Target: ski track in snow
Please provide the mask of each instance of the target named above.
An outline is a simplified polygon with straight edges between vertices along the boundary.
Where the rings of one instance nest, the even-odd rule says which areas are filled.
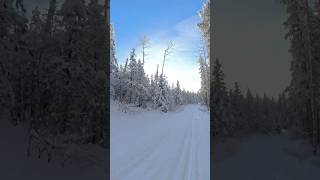
[[[209,167],[210,163],[209,135],[209,112],[199,110],[205,108],[198,105],[186,105],[182,110],[174,112],[164,113],[156,111],[144,111],[133,114],[127,114],[119,111],[117,103],[112,102],[111,105],[111,150],[110,154],[111,164],[111,180],[210,180],[210,171]]]

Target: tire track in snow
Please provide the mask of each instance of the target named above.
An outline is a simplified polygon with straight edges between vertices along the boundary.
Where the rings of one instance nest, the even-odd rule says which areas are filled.
[[[194,159],[193,157],[194,157],[194,131],[193,133],[194,129],[194,123],[193,125],[194,120],[194,117],[196,116],[192,116],[191,120],[190,118],[191,124],[190,130],[191,134],[190,141],[191,142],[189,147],[190,151],[189,149],[190,152],[188,156],[189,157],[188,160],[189,160],[187,166],[188,164],[188,171],[186,172],[187,174],[186,180],[191,180],[192,178],[192,173],[194,169],[192,167]]]
[[[192,132],[190,130],[186,130],[186,131],[188,135],[188,136],[184,137],[188,139],[187,142],[188,142],[186,146],[187,146],[184,151],[184,156],[180,157],[185,160],[183,164],[183,176],[182,174],[183,178],[181,179],[185,179],[188,180],[189,178],[189,174],[188,172],[191,161],[191,151],[192,137],[191,139],[192,135]]]
[[[199,147],[199,142],[200,138],[199,138],[201,131],[199,129],[200,126],[199,125],[201,118],[203,118],[203,117],[202,115],[200,119],[198,116],[195,116],[195,118],[196,122],[194,127],[195,131],[194,144],[195,142],[195,149],[193,157],[194,157],[194,171],[195,171],[194,173],[195,177],[199,177],[199,172],[198,168],[199,170],[198,163],[198,154],[199,152],[197,147]]]
[[[186,150],[188,147],[188,138],[187,138],[189,133],[185,129],[187,128],[185,127],[184,127],[184,131],[180,141],[183,142],[178,147],[176,155],[177,158],[176,158],[175,162],[177,162],[174,167],[168,175],[167,179],[171,179],[171,177],[175,177],[172,179],[179,179],[179,176],[180,174],[176,172],[179,172],[179,168],[183,166],[184,162],[183,163],[184,157],[185,152],[186,154]]]
[[[173,161],[168,157],[163,157],[163,154],[171,154],[176,155],[177,158],[181,154],[182,148],[179,152],[178,147],[183,147],[185,143],[184,140],[185,134],[180,132],[176,130],[175,125],[179,124],[180,126],[181,122],[181,119],[178,119],[174,118],[176,116],[172,117],[165,117],[173,124],[170,127],[168,132],[164,132],[162,133],[167,134],[167,138],[161,146],[164,147],[169,147],[169,149],[157,149],[157,151],[152,159],[151,158],[148,164],[146,165],[151,167],[154,166],[154,163],[157,163],[157,168],[153,168],[152,170],[145,171],[145,174],[148,179],[157,180],[161,180],[165,179],[167,180],[172,179],[172,174],[167,176],[164,178],[165,174],[164,173],[166,168],[170,165],[172,170],[174,170],[170,172],[175,172],[174,169],[176,170],[179,167],[173,165],[173,163],[178,161]],[[173,138],[171,137],[175,136],[181,138],[180,144]],[[186,132],[188,131],[184,131],[182,132]]]
[[[206,120],[200,118],[208,118],[206,112],[201,111],[198,105],[191,105],[186,107],[180,112],[174,112],[165,114],[160,116],[155,113],[147,118],[145,123],[148,123],[152,120],[154,124],[141,129],[142,124],[126,125],[122,132],[131,133],[131,131],[124,131],[125,129],[133,127],[139,127],[142,132],[136,131],[131,135],[117,136],[125,145],[127,136],[132,140],[139,139],[139,143],[127,141],[128,145],[119,146],[127,150],[121,150],[113,160],[116,164],[113,168],[116,173],[112,173],[111,179],[114,180],[206,180],[208,176],[202,174],[208,174],[207,169],[203,170],[200,166],[205,167],[203,161],[210,160],[203,148],[209,148],[205,142],[207,138]],[[143,123],[146,115],[142,114],[132,118],[140,120],[136,122]],[[120,129],[125,126],[115,126]],[[125,120],[118,125],[125,124]],[[152,133],[145,135],[143,134],[148,132]]]
[[[194,168],[198,168],[197,167],[193,167],[194,161],[194,154],[196,151],[195,152],[194,141],[194,120],[195,116],[192,114],[193,115],[189,116],[188,123],[186,123],[186,127],[184,129],[185,133],[184,138],[185,145],[184,143],[182,154],[181,152],[181,156],[179,156],[180,162],[180,166],[178,167],[182,168],[181,174],[176,174],[176,177],[179,177],[179,175],[184,178],[174,178],[176,179],[193,180],[192,177]]]
[[[133,155],[135,157],[134,160],[131,161],[133,162],[127,163],[126,167],[125,167],[114,176],[115,180],[122,180],[124,179],[129,175],[131,174],[129,173],[133,171],[140,166],[138,165],[141,164],[150,158],[152,155],[156,150],[162,143],[164,140],[166,136],[167,135],[163,135],[160,139],[159,141],[154,141],[157,142],[144,148],[146,150],[142,152],[143,156]]]

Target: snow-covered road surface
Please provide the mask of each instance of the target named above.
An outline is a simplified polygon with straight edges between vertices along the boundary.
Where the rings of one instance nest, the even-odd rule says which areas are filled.
[[[203,107],[199,105],[190,105],[183,107],[175,112],[163,113],[156,111],[140,111],[133,113],[124,113],[119,111],[119,107],[116,103],[112,103],[111,108],[111,150],[110,154],[111,164],[111,180],[210,180],[210,166],[209,112]]]
[[[224,144],[219,143],[214,146],[214,156],[215,160],[213,163],[214,179],[219,180],[297,180],[320,180],[320,158],[315,158],[312,154],[312,150],[309,146],[309,143],[301,139],[293,139],[286,135],[274,135],[270,136],[264,135],[258,135],[241,140],[237,139],[227,140]]]

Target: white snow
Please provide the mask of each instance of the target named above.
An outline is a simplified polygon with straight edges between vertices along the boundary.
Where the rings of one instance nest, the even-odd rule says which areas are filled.
[[[182,107],[174,112],[164,113],[156,111],[150,111],[138,109],[134,109],[133,112],[125,112],[120,111],[121,107],[116,103],[112,101],[111,106],[111,131],[110,136],[111,150],[110,155],[111,163],[110,172],[111,180],[206,180],[210,180],[210,139],[209,112],[203,107],[199,105],[189,105]]]
[[[312,149],[307,141],[300,139],[296,139],[284,134],[280,135],[258,135],[243,139],[232,139],[227,140],[223,143],[217,141],[214,145],[214,156],[213,169],[214,179],[221,180],[233,180],[237,179],[254,180],[320,180],[320,158],[317,158],[312,155]]]
[[[49,165],[47,161],[47,157],[44,152],[42,157],[38,160],[37,154],[33,154],[31,157],[27,157],[28,133],[26,124],[21,124],[17,127],[12,126],[7,119],[0,115],[0,168],[0,179],[7,180],[70,180],[74,179],[79,180],[90,180],[107,179],[106,163],[107,151],[104,149],[95,145],[90,145],[76,146],[77,152],[85,152],[77,154],[77,159],[74,159],[67,163],[63,169],[60,163],[54,155],[52,160]]]

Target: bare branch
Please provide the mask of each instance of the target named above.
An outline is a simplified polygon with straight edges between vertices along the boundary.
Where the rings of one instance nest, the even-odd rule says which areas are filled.
[[[167,47],[164,52],[163,64],[162,69],[162,74],[163,76],[163,71],[166,58],[168,56],[173,53],[174,43],[171,41],[169,41]]]
[[[149,48],[150,46],[150,39],[145,35],[141,38],[140,42],[141,46],[145,48]]]
[[[143,65],[145,61],[145,57],[149,54],[146,54],[146,49],[150,47],[150,41],[149,39],[145,34],[140,41],[140,45],[142,46],[142,54],[143,58],[142,56],[143,63]]]

